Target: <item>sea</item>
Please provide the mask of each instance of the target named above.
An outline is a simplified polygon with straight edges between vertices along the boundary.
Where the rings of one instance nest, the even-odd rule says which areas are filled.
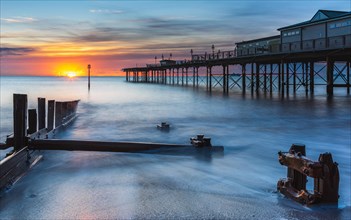
[[[334,97],[327,97],[324,86],[316,87],[315,95],[306,95],[303,90],[282,98],[275,90],[272,94],[242,94],[240,89],[233,89],[227,94],[215,90],[210,93],[201,87],[136,83],[126,82],[124,77],[92,77],[90,92],[87,87],[87,77],[68,78],[62,77],[14,77],[0,76],[0,102],[0,142],[4,142],[7,135],[13,133],[13,93],[28,94],[28,108],[37,108],[37,97],[62,101],[80,99],[78,110],[79,116],[73,124],[56,137],[60,139],[81,140],[154,142],[178,144],[189,144],[189,138],[201,134],[211,138],[213,146],[223,146],[224,151],[212,152],[199,152],[192,149],[157,150],[139,153],[86,152],[74,151],[40,151],[44,158],[31,169],[18,181],[8,189],[0,194],[0,219],[350,219],[351,215],[351,127],[351,96],[347,94],[345,88],[336,89]],[[316,161],[321,153],[330,152],[338,166],[340,174],[339,201],[337,206],[326,205],[304,206],[285,197],[277,191],[277,181],[287,176],[287,168],[278,162],[278,151],[287,151],[294,142],[306,145],[306,155]],[[162,122],[168,122],[172,128],[167,132],[160,131],[155,127]],[[308,178],[307,188],[313,191],[313,179]],[[0,155],[2,159],[9,150],[1,150]]]

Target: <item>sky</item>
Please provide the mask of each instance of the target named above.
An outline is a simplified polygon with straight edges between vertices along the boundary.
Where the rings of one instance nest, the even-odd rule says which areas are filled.
[[[155,63],[155,55],[158,62],[163,55],[168,59],[172,53],[172,59],[179,60],[190,59],[190,49],[194,54],[210,52],[213,44],[216,50],[233,50],[236,42],[275,35],[279,34],[278,28],[305,21],[310,20],[319,9],[351,11],[351,0],[218,0],[208,1],[193,0],[121,1],[108,1],[92,0],[70,1],[66,0],[56,1],[47,0],[35,1],[0,0],[0,44],[0,75],[18,75],[63,76],[72,75],[85,76],[87,72],[87,65],[91,63],[91,71],[93,76],[110,76],[123,75],[122,68],[139,66],[143,66],[147,63]]]

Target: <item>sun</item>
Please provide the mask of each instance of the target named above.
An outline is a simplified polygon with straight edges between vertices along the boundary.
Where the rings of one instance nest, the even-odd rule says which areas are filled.
[[[66,75],[70,78],[76,77],[77,75],[77,73],[73,71],[70,71],[66,72]]]

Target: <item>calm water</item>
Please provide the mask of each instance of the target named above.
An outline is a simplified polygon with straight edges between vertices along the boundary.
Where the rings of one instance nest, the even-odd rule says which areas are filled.
[[[69,152],[59,151],[43,152],[44,159],[30,171],[8,191],[0,195],[0,219],[107,219],[118,218],[123,219],[186,218],[285,219],[331,219],[348,219],[351,215],[350,187],[351,183],[350,165],[351,99],[344,91],[336,92],[337,96],[328,100],[323,93],[312,98],[299,95],[282,100],[278,97],[253,97],[249,94],[243,97],[239,92],[234,92],[227,96],[215,92],[211,94],[201,90],[171,86],[126,83],[123,78],[93,78],[91,90],[88,94],[86,78],[71,79],[48,77],[1,77],[1,114],[0,141],[4,141],[7,134],[12,133],[12,93],[28,93],[30,109],[36,107],[36,97],[59,100],[80,99],[79,110],[80,115],[73,126],[59,136],[64,139],[150,141],[172,143],[188,143],[189,137],[202,133],[211,137],[213,145],[224,145],[224,152],[215,154],[200,154],[189,151],[156,151],[149,154],[135,153]],[[292,143],[306,143],[307,156],[316,161],[320,153],[331,152],[335,161],[339,164],[340,175],[339,208],[325,207],[306,208],[285,198],[276,192],[276,184],[279,178],[286,176],[286,167],[281,166],[276,158],[278,150],[287,151]],[[168,121],[172,127],[169,133],[160,132],[155,126],[162,121]],[[311,178],[308,185],[311,190],[313,182]],[[6,152],[0,151],[2,158]]]

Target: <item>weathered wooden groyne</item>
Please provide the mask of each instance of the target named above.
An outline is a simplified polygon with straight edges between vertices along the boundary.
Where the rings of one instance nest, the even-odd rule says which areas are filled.
[[[38,98],[38,109],[27,109],[27,95],[23,94],[14,94],[13,101],[14,134],[8,136],[5,143],[1,144],[1,149],[13,148],[0,163],[0,190],[1,190],[11,185],[19,179],[24,173],[41,159],[40,150],[57,150],[80,151],[128,152],[143,152],[162,148],[163,149],[180,149],[185,150],[191,148],[201,148],[211,152],[223,151],[223,147],[219,146],[212,146],[209,138],[206,139],[201,135],[191,139],[191,144],[150,143],[142,142],[112,142],[88,140],[65,140],[53,139],[57,133],[72,123],[77,117],[77,109],[79,100],[61,102],[53,100],[49,100],[47,110],[48,114],[46,117],[46,102],[45,98]]]
[[[13,150],[8,153],[5,158],[0,161],[0,190],[14,183],[31,167],[42,158],[38,151],[31,150],[28,146],[30,141],[40,139],[51,139],[61,130],[68,126],[77,116],[76,112],[77,110],[79,100],[60,102],[53,100],[49,100],[47,109],[48,115],[46,116],[46,98],[38,98],[38,105],[37,109],[28,109],[27,96],[26,94],[14,94],[13,99],[13,111],[14,133],[8,136],[6,141],[7,142],[1,145],[1,149],[5,149],[13,147]]]

